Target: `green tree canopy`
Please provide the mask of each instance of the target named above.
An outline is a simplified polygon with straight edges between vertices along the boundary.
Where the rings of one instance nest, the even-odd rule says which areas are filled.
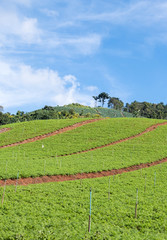
[[[102,104],[102,108],[103,107],[106,99],[109,99],[109,94],[105,92],[103,92],[99,94],[98,97],[99,102],[103,103]]]
[[[114,97],[110,97],[108,103],[108,107],[109,107],[113,108],[117,110],[121,110],[122,109],[124,105],[123,101],[122,101],[118,98]]]

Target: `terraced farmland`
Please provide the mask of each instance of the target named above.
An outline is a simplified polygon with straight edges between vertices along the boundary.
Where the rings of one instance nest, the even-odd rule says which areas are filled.
[[[15,193],[16,186],[10,186],[6,187],[5,197],[3,205],[0,209],[0,239],[126,239],[140,240],[147,239],[155,239],[159,240],[166,239],[166,230],[167,222],[166,218],[167,212],[167,205],[166,201],[167,195],[166,183],[167,179],[167,163],[142,170],[115,176],[96,179],[89,179],[58,183],[52,183],[38,184],[26,186],[18,186]],[[88,233],[89,205],[89,192],[90,186],[92,189],[92,204],[91,227],[90,233]],[[136,188],[138,188],[138,199],[137,218],[135,218]],[[0,190],[1,197],[3,194],[3,187]],[[156,174],[156,183],[155,180],[155,172]]]
[[[92,151],[85,152],[85,153],[68,156],[57,157],[61,155],[71,154],[77,152],[87,150],[107,144],[111,143],[118,140],[127,138],[143,131],[148,127],[154,124],[165,122],[161,120],[137,119],[122,119],[105,119],[82,126],[64,133],[60,134],[34,142],[25,144],[22,144],[15,147],[0,149],[0,177],[4,179],[9,178],[16,178],[18,171],[22,177],[63,174],[72,174],[80,172],[91,172],[123,167],[130,166],[127,164],[132,164],[134,160],[132,155],[128,150],[124,152],[124,144],[121,144],[122,148],[123,149],[119,150],[119,145],[106,147]],[[140,160],[135,156],[135,164],[140,163]],[[132,152],[136,155],[136,150]],[[126,155],[124,159],[122,154]],[[146,163],[149,160],[145,159]],[[0,135],[6,134],[4,132]]]
[[[98,121],[88,123],[79,127],[62,133],[29,143],[21,144],[17,146],[0,148],[0,179],[7,179],[12,178],[13,180],[1,180],[0,194],[2,198],[0,212],[0,239],[166,239],[166,199],[167,195],[166,182],[167,163],[162,164],[137,171],[114,176],[92,179],[81,179],[89,177],[103,176],[97,173],[103,171],[108,174],[122,173],[113,169],[121,169],[144,163],[143,167],[148,167],[151,162],[167,158],[167,123],[162,120],[119,118],[117,119],[102,119]],[[32,128],[18,124],[11,126],[14,130],[18,127],[20,133],[24,130],[23,134],[13,136],[12,130],[0,133],[0,138],[3,142],[1,146],[24,140],[27,136],[31,138],[35,136],[45,134],[76,123],[77,119],[73,121],[67,120],[56,120],[48,125],[44,120],[40,122],[35,134]],[[92,215],[91,230],[88,234],[89,202],[89,191],[92,187]],[[60,183],[59,181],[78,178],[82,176],[79,180]],[[56,181],[52,183],[36,184],[35,183],[41,182]],[[137,212],[135,217],[135,206],[138,201]],[[29,183],[34,183],[36,185],[21,186]],[[35,177],[26,179],[20,179],[23,177]],[[57,178],[47,176],[57,175]],[[14,186],[5,186],[9,184],[14,184]],[[135,190],[138,189],[138,197]],[[2,126],[7,129],[9,126]]]
[[[0,146],[6,145],[25,140],[31,138],[41,135],[49,133],[60,129],[74,124],[88,120],[88,119],[79,118],[77,119],[73,119],[49,120],[39,120],[24,122],[0,126]]]

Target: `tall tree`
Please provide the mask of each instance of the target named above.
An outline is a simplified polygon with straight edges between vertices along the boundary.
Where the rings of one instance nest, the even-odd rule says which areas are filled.
[[[122,101],[118,98],[114,97],[110,97],[108,103],[108,107],[109,107],[113,108],[117,110],[121,110],[122,109],[124,104],[123,101]]]
[[[98,96],[91,96],[94,98],[95,102],[95,107],[97,107],[97,104]]]
[[[103,92],[98,95],[99,102],[103,103],[102,104],[102,108],[103,107],[106,99],[109,99],[109,94],[105,92]]]

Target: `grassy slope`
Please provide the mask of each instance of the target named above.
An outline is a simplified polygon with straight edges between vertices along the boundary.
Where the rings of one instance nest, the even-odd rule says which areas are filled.
[[[37,136],[51,132],[55,131],[59,129],[73,124],[79,122],[86,120],[88,120],[88,118],[79,118],[77,119],[64,119],[58,120],[60,119],[52,120],[39,120],[24,122],[11,124],[0,126],[0,129],[7,128],[11,128],[11,130],[0,134],[0,146],[1,146],[13,143],[20,141]]]
[[[76,149],[90,148],[90,146],[95,146],[103,144],[107,140],[109,142],[117,140],[126,136],[133,135],[143,130],[154,123],[163,121],[158,120],[142,119],[110,119],[90,124],[69,132],[61,134],[62,135],[48,138],[44,140],[15,147],[0,150],[0,178],[16,178],[18,170],[20,171],[20,175],[25,177],[32,176],[63,174],[71,174],[79,172],[88,172],[106,170],[116,168],[120,168],[144,162],[150,162],[167,156],[167,151],[165,147],[167,128],[167,126],[160,126],[158,129],[139,138],[131,140],[127,142],[86,153],[71,156],[61,157],[50,157],[53,155],[76,151]],[[41,148],[42,143],[44,143],[45,148]],[[105,135],[104,139],[99,136]]]
[[[112,177],[108,177],[96,179],[90,179],[79,181],[33,185],[24,187],[19,185],[15,194],[15,186],[6,187],[4,205],[0,209],[0,239],[58,239],[97,239],[111,239],[116,240],[120,239],[129,240],[161,240],[166,239],[167,223],[166,214],[167,216],[167,205],[166,200],[167,196],[166,187],[166,181],[167,163],[151,168]],[[92,189],[92,214],[91,231],[88,235],[89,197],[89,192],[90,186]],[[136,198],[136,188],[138,188],[138,219],[134,218]],[[2,196],[4,188],[0,188],[0,195]],[[110,192],[110,200],[108,197],[108,192]]]
[[[110,109],[109,108],[97,107],[95,108],[87,106],[82,106],[68,105],[66,106],[60,106],[54,107],[55,111],[68,111],[72,109],[76,112],[74,113],[82,114],[84,116],[88,114],[94,115],[99,114],[100,114],[101,117],[109,117],[113,118],[124,117],[133,117],[133,115],[131,113],[123,112],[123,115],[122,115],[120,110]],[[40,109],[41,110],[37,110],[37,112],[42,110]]]

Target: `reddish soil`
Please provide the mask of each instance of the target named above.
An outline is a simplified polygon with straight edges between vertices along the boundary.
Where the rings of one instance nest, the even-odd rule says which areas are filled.
[[[33,177],[26,178],[22,178],[17,181],[16,179],[10,179],[6,180],[6,185],[14,185],[17,183],[16,182],[20,185],[36,184],[39,183],[54,182],[67,181],[80,179],[91,178],[95,178],[107,176],[120,174],[137,170],[157,165],[162,163],[167,162],[167,158],[166,158],[150,163],[142,163],[138,165],[134,165],[129,167],[119,169],[115,169],[111,170],[98,172],[94,173],[80,173],[73,175],[64,175],[46,176],[31,178]],[[94,120],[90,120],[79,123],[77,123],[69,127],[64,128],[52,133],[47,134],[34,138],[23,141],[19,143],[15,143],[18,145],[18,144],[27,143],[24,141],[30,142],[38,140],[60,133],[70,130],[88,123],[100,120],[101,119],[92,119]],[[159,123],[152,126],[148,128],[144,131],[134,136],[124,139],[102,146],[94,148],[89,150],[83,151],[84,152],[101,148],[108,146],[126,141],[142,135],[147,132],[153,131],[154,130],[159,126],[161,126],[167,124],[167,122],[163,122],[165,123]],[[4,180],[0,180],[0,186],[3,186],[5,182]],[[12,144],[11,145],[15,146],[16,145]],[[2,147],[6,147],[8,146],[4,146]]]
[[[0,133],[3,133],[10,130],[10,128],[2,128],[4,129],[0,129]]]
[[[25,140],[10,144],[2,146],[0,146],[0,148],[3,148],[16,146],[21,144],[25,144],[30,142],[34,142],[38,140],[41,140],[48,137],[53,136],[58,134],[63,133],[67,131],[72,130],[81,126],[94,122],[101,120],[102,120],[101,118],[99,119],[94,119],[88,120],[81,122],[75,124],[70,126],[66,127],[63,128],[50,133],[45,134],[31,138]],[[3,128],[5,129],[1,129],[5,131],[2,132],[8,131],[6,130],[10,130],[11,129],[7,129]]]
[[[167,162],[167,158],[163,158],[165,159],[160,160],[150,163],[142,163],[138,165],[134,165],[129,167],[119,169],[115,169],[111,170],[98,172],[94,173],[80,173],[73,175],[60,175],[50,176],[46,176],[31,178],[32,177],[26,178],[22,178],[18,180],[14,179],[10,179],[6,180],[6,185],[16,185],[16,183],[19,185],[24,185],[35,184],[53,182],[59,182],[76,180],[80,179],[97,178],[114,175],[116,175],[133,171],[141,169],[146,168],[157,165],[162,163]],[[5,182],[5,180],[0,180],[0,186],[4,186]]]
[[[114,142],[112,142],[108,144],[103,145],[93,148],[86,150],[81,151],[69,154],[64,155],[60,155],[63,156],[73,155],[86,152],[91,151],[102,148],[113,145],[123,142],[127,141],[134,138],[138,137],[144,134],[145,133],[150,132],[154,130],[158,127],[164,125],[166,125],[167,123],[167,122],[162,122],[164,123],[159,123],[151,126],[147,128],[147,129],[140,133],[129,137],[124,139],[119,140]]]

